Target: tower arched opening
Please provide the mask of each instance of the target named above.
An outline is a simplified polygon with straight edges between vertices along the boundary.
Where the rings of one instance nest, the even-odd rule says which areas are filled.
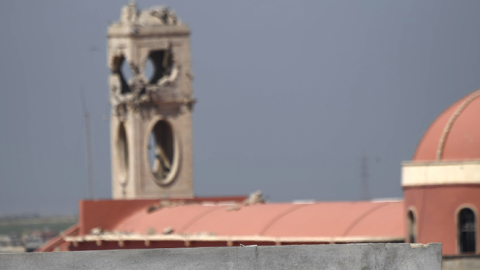
[[[117,167],[119,174],[119,180],[122,185],[126,183],[128,179],[129,163],[129,157],[128,140],[126,130],[124,124],[120,123],[118,130],[117,143],[116,142],[117,154],[116,160],[117,162]]]
[[[125,94],[131,92],[131,90],[128,84],[128,81],[132,78],[132,74],[130,69],[123,55],[118,55],[113,58],[112,69],[112,73],[118,76],[118,78],[120,81],[120,88],[121,86],[120,92],[121,94]]]
[[[162,78],[166,78],[170,76],[174,69],[174,61],[172,51],[170,48],[165,50],[155,50],[150,52],[148,57],[146,63],[144,74],[147,79],[149,84],[156,84],[160,83]]]
[[[175,145],[173,129],[167,121],[163,120],[159,120],[153,127],[149,136],[148,147],[148,154],[150,169],[155,178],[157,183],[161,185],[165,185],[170,184],[173,179],[169,176],[173,173],[175,152]]]

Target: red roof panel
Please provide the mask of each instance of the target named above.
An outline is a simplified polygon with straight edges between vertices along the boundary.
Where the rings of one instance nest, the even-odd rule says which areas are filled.
[[[168,207],[149,213],[144,209],[137,211],[124,219],[111,229],[115,231],[144,234],[149,230],[154,230],[157,234],[161,234],[165,228],[172,227],[175,234],[210,234],[220,236],[261,236],[286,237],[404,237],[404,231],[403,202],[323,202],[308,204],[280,203],[259,204],[247,206],[241,206],[239,210],[231,206],[181,205],[183,206]]]

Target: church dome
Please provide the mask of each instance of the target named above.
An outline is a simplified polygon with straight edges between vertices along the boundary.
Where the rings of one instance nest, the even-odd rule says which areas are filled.
[[[425,133],[418,146],[412,160],[417,162],[434,161],[456,161],[480,159],[480,90],[477,90],[462,98],[447,109],[433,122]]]

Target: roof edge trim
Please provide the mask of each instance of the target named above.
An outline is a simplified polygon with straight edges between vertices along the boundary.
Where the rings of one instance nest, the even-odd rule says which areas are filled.
[[[360,236],[350,237],[283,237],[261,236],[226,236],[196,235],[143,235],[135,234],[133,235],[96,235],[74,236],[70,236],[63,238],[67,242],[78,243],[85,242],[108,241],[227,241],[249,241],[256,242],[254,241],[263,242],[308,242],[329,243],[370,242],[398,242],[405,241],[405,236],[394,236],[390,235],[377,237]]]

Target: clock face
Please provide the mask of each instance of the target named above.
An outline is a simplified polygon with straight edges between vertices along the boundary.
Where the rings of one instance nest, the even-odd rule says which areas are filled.
[[[173,180],[172,174],[175,166],[175,162],[174,158],[175,154],[174,136],[173,131],[169,123],[164,120],[160,120],[153,127],[149,136],[147,149],[150,169],[158,185],[169,185]]]

